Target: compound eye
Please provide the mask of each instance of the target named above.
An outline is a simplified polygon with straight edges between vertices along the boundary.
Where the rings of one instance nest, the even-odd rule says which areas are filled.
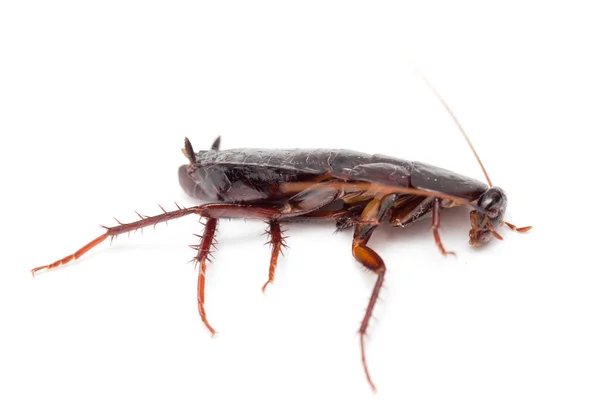
[[[503,191],[500,188],[494,187],[488,190],[480,199],[478,205],[485,210],[488,211],[488,215],[493,216],[498,216],[498,209],[506,204],[506,197]],[[496,215],[491,213],[496,210]]]

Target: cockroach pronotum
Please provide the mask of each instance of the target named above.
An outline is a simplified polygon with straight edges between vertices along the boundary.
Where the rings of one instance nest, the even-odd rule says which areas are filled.
[[[189,140],[185,137],[183,152],[189,162],[179,168],[179,181],[186,193],[207,203],[187,208],[178,206],[175,211],[167,211],[160,207],[163,213],[153,216],[142,216],[136,221],[105,228],[106,232],[85,245],[74,253],[52,263],[32,269],[32,274],[44,269],[52,269],[75,260],[108,238],[192,214],[205,218],[206,222],[194,259],[199,266],[197,295],[198,309],[202,321],[212,335],[216,332],[208,320],[204,305],[206,269],[219,219],[224,218],[260,219],[267,222],[272,247],[268,279],[262,289],[273,283],[279,254],[286,243],[280,223],[323,220],[334,220],[338,230],[354,227],[352,254],[357,261],[377,276],[359,331],[362,365],[369,385],[375,391],[366,360],[364,340],[372,313],[382,287],[386,268],[383,259],[366,244],[379,224],[385,223],[402,227],[431,214],[431,226],[435,243],[443,255],[455,254],[445,250],[439,234],[440,210],[456,206],[471,206],[469,240],[470,246],[480,246],[494,238],[502,240],[496,229],[504,224],[514,231],[525,232],[533,227],[518,227],[503,220],[508,199],[501,188],[493,186],[485,169],[470,140],[449,107],[436,90],[424,79],[457,125],[480,165],[488,184],[435,166],[381,155],[372,155],[348,150],[308,149],[220,149],[220,137],[215,140],[210,150],[195,152]]]

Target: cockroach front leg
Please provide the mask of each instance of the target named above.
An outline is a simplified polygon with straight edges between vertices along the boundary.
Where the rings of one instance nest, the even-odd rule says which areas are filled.
[[[434,198],[433,202],[432,211],[432,229],[434,237],[435,242],[440,251],[444,256],[448,255],[452,255],[456,256],[455,252],[446,251],[442,243],[441,238],[439,234],[439,230],[441,219],[440,221],[441,202],[439,198]]]
[[[364,209],[361,218],[362,223],[356,224],[352,246],[352,253],[355,259],[368,269],[377,275],[377,278],[364,316],[359,329],[362,365],[368,382],[373,390],[376,391],[376,387],[370,375],[366,361],[365,346],[365,338],[370,320],[381,289],[383,285],[386,268],[383,260],[375,251],[366,245],[377,226],[388,212],[393,205],[397,198],[396,194],[385,195],[382,199],[374,198]]]

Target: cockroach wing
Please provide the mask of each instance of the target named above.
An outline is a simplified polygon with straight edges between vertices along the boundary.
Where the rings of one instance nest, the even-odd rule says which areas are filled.
[[[411,184],[413,188],[432,191],[439,192],[474,201],[478,199],[488,188],[486,184],[479,181],[439,167],[420,162],[413,162],[413,167],[411,179]]]
[[[406,166],[402,165],[378,162],[355,166],[349,173],[349,179],[355,181],[361,181],[390,186],[406,187],[407,188],[411,186],[411,170],[412,166],[408,161]]]

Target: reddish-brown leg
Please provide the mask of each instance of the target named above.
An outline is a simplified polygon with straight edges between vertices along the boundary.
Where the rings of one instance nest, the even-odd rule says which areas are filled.
[[[202,236],[200,244],[197,246],[198,252],[194,259],[199,266],[198,284],[197,291],[198,310],[202,321],[213,336],[216,332],[214,329],[209,323],[206,316],[206,312],[204,307],[205,299],[205,293],[206,262],[211,254],[211,249],[215,243],[214,240],[218,220],[215,218],[209,218],[205,226],[204,232]]]
[[[108,238],[115,239],[118,235],[132,232],[150,226],[155,226],[160,223],[183,217],[190,214],[197,214],[201,216],[237,218],[273,219],[278,218],[292,217],[296,215],[301,215],[301,212],[282,213],[281,209],[278,209],[271,206],[261,205],[221,204],[208,204],[187,208],[182,208],[178,206],[178,210],[167,212],[161,207],[164,213],[154,216],[139,216],[143,219],[129,223],[119,223],[119,225],[112,227],[102,227],[106,229],[106,233],[98,237],[79,249],[74,253],[47,265],[36,267],[31,270],[32,275],[41,270],[48,269],[52,269],[70,262],[77,259],[90,250],[95,247]]]
[[[267,232],[270,236],[269,243],[272,249],[269,270],[269,277],[267,281],[262,288],[264,294],[268,285],[274,282],[275,272],[277,266],[278,256],[282,251],[283,247],[288,247],[285,243],[285,237],[278,221],[272,220],[268,222],[269,226]]]
[[[150,226],[154,226],[160,223],[175,219],[198,212],[199,207],[185,208],[178,207],[179,210],[168,212],[161,207],[164,213],[150,217],[142,217],[142,219],[128,224],[121,223],[117,226],[111,227],[105,227],[106,233],[96,238],[78,250],[74,253],[47,265],[36,267],[31,270],[32,275],[41,270],[46,269],[52,269],[70,262],[77,259],[90,250],[108,238],[114,239],[121,234],[127,233]]]
[[[143,219],[129,223],[121,223],[113,227],[103,227],[107,231],[72,254],[47,265],[36,267],[31,270],[32,274],[44,269],[52,269],[75,260],[108,238],[115,239],[118,235],[127,233],[150,226],[155,226],[160,223],[183,217],[190,214],[197,214],[203,217],[218,218],[234,218],[257,219],[275,220],[291,218],[302,215],[320,207],[316,200],[312,206],[305,203],[305,208],[287,207],[276,207],[268,205],[224,203],[211,203],[188,208],[182,208],[178,206],[178,210],[167,212],[161,207],[164,213],[154,216],[139,216]]]
[[[364,209],[360,219],[365,223],[357,224],[355,228],[352,246],[352,253],[355,259],[368,269],[376,274],[377,278],[364,316],[359,329],[362,365],[368,382],[373,390],[376,391],[376,387],[370,375],[367,364],[365,350],[365,338],[370,320],[372,316],[380,291],[383,285],[385,272],[385,264],[379,255],[373,250],[366,245],[377,225],[388,212],[397,198],[397,195],[393,194],[379,199],[373,199]]]
[[[368,269],[377,274],[377,279],[370,298],[368,304],[367,308],[359,329],[361,353],[361,359],[364,371],[368,382],[373,390],[376,391],[376,387],[370,375],[366,361],[365,346],[365,338],[367,331],[368,325],[378,298],[381,289],[383,285],[385,272],[385,264],[379,255],[370,248],[365,245],[367,241],[359,239],[354,239],[352,247],[352,252],[355,259]]]
[[[433,202],[432,211],[432,229],[434,237],[435,242],[440,251],[444,255],[452,255],[456,256],[455,252],[446,251],[443,245],[439,234],[440,218],[440,210],[441,212],[440,199],[436,197]]]
[[[204,307],[204,295],[206,264],[214,238],[218,218],[245,218],[266,219],[278,225],[277,220],[294,217],[305,213],[313,206],[318,206],[318,200],[308,195],[301,202],[302,207],[275,207],[267,205],[234,204],[218,203],[201,205],[189,208],[182,208],[178,206],[178,210],[170,212],[163,210],[162,214],[150,217],[139,215],[141,219],[128,224],[121,223],[113,227],[105,227],[106,233],[96,238],[72,254],[47,265],[38,267],[31,270],[32,274],[44,269],[51,269],[70,262],[78,258],[108,238],[112,239],[121,234],[126,233],[195,213],[203,217],[207,217],[208,221],[201,242],[198,246],[198,252],[196,259],[200,266],[198,281],[198,308],[202,320],[211,333],[216,333],[206,318],[206,313]],[[282,240],[280,229],[276,239]],[[273,274],[277,258],[272,263]]]

